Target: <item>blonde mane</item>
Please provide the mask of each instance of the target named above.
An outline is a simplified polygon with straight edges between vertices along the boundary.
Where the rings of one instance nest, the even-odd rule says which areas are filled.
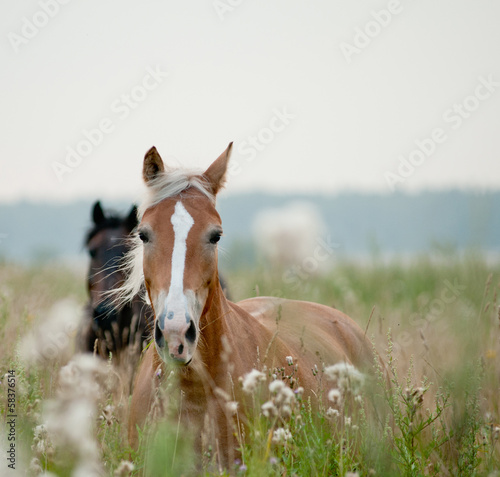
[[[141,220],[145,211],[149,208],[168,198],[174,197],[192,188],[204,194],[215,205],[215,197],[212,192],[209,184],[203,175],[203,172],[199,170],[179,169],[166,169],[164,172],[160,172],[156,177],[147,183],[147,194],[138,209],[138,218]]]
[[[187,192],[192,189],[202,193],[215,205],[215,197],[211,190],[208,182],[200,170],[178,169],[167,169],[148,182],[146,194],[138,208],[138,217],[139,223],[147,210],[165,200]],[[121,261],[120,268],[124,271],[126,278],[122,286],[108,292],[117,306],[123,306],[139,295],[149,304],[149,298],[144,287],[143,260],[143,244],[136,231],[129,237],[130,249]]]

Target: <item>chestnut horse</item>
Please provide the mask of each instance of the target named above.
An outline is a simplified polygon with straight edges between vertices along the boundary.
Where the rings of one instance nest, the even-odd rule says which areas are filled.
[[[137,208],[134,204],[126,216],[103,210],[100,201],[96,201],[92,208],[92,226],[86,234],[85,245],[90,258],[87,280],[88,301],[85,310],[85,315],[77,338],[79,349],[84,352],[95,352],[103,358],[108,358],[111,352],[117,357],[124,348],[132,346],[139,355],[144,346],[150,339],[153,326],[153,316],[151,307],[143,301],[142,296],[138,294],[128,301],[118,305],[113,298],[113,291],[123,284],[125,277],[120,266],[124,257],[131,247],[131,235],[138,224]],[[229,297],[226,282],[220,276],[220,282],[226,296]]]
[[[219,283],[217,244],[223,234],[221,219],[215,208],[216,195],[224,184],[232,143],[204,173],[166,168],[156,148],[151,148],[144,157],[143,175],[148,195],[139,208],[140,223],[137,230],[137,243],[129,257],[128,278],[122,290],[122,299],[135,295],[144,283],[154,312],[154,343],[145,351],[136,376],[129,417],[129,441],[134,448],[138,446],[138,428],[143,427],[153,404],[160,370],[174,369],[182,395],[181,418],[196,432],[197,448],[201,447],[201,435],[209,427],[215,440],[213,448],[219,450],[220,461],[226,467],[232,464],[237,444],[232,423],[226,414],[221,390],[241,403],[246,402],[237,379],[257,366],[271,368],[283,366],[288,355],[298,362],[298,382],[313,399],[319,383],[310,368],[344,362],[366,369],[373,363],[372,347],[359,326],[349,317],[337,310],[320,304],[269,297],[253,298],[234,303],[225,298]],[[232,350],[227,360],[228,349]]]

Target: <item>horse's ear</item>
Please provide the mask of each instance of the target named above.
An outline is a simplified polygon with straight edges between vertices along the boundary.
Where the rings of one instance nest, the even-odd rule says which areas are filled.
[[[144,158],[143,169],[143,178],[146,184],[147,184],[152,180],[156,178],[159,173],[164,172],[165,169],[163,161],[161,157],[154,146],[150,149],[149,149]]]
[[[126,219],[125,220],[125,225],[127,229],[131,232],[138,224],[137,211],[137,206],[134,204],[131,209]]]
[[[100,201],[96,201],[93,207],[92,217],[93,219],[94,224],[98,225],[99,224],[105,221],[105,215],[100,203]]]
[[[226,174],[232,148],[233,143],[231,142],[226,149],[209,167],[205,172],[204,176],[212,190],[211,190],[214,195],[216,195],[220,189],[224,186]]]

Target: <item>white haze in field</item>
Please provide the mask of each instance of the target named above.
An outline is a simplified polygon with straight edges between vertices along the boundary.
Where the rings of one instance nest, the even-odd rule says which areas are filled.
[[[257,252],[267,265],[283,267],[289,267],[299,265],[306,269],[309,274],[318,272],[331,263],[332,255],[328,250],[321,250],[321,244],[327,239],[326,234],[327,228],[324,220],[314,204],[304,201],[295,201],[280,207],[265,209],[258,213],[252,224],[253,237]]]
[[[498,163],[500,140],[500,50],[500,3],[487,0],[422,0],[318,1],[283,0],[269,1],[197,0],[188,2],[132,1],[111,2],[63,0],[2,1],[0,8],[2,74],[0,84],[2,140],[0,144],[0,202],[22,199],[66,200],[80,197],[135,198],[141,188],[141,161],[146,150],[154,144],[169,163],[205,167],[222,152],[230,141],[235,141],[229,193],[256,190],[330,193],[348,190],[390,192],[395,189],[407,191],[448,187],[485,189],[500,187]]]

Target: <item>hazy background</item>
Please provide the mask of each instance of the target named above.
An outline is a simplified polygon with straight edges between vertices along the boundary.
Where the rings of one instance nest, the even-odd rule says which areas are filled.
[[[238,165],[221,200],[226,228],[234,227],[233,237],[249,238],[248,224],[257,211],[241,215],[242,204],[273,205],[299,193],[318,205],[331,232],[343,243],[360,243],[357,247],[344,246],[346,252],[368,251],[376,242],[381,249],[396,252],[423,250],[435,241],[499,250],[498,211],[500,128],[500,91],[474,102],[471,98],[482,78],[500,82],[500,4],[492,0],[389,1],[205,1],[173,2],[124,0],[120,2],[70,1],[63,6],[55,1],[2,1],[0,7],[2,73],[0,77],[0,162],[0,254],[15,257],[39,250],[82,249],[80,240],[89,221],[89,206],[99,197],[123,210],[141,195],[141,162],[145,151],[154,144],[169,163],[205,167],[223,151],[229,141],[235,141],[233,160]],[[386,172],[398,173],[399,155],[406,157],[416,148],[415,141],[429,138],[436,127],[442,129],[447,139],[393,191],[386,181]],[[113,127],[80,163],[58,179],[53,169],[55,161],[64,164],[68,148],[75,148],[104,118]],[[367,28],[374,30],[374,13],[396,7],[389,24],[348,60],[342,50]],[[151,69],[169,73],[125,114],[123,95],[135,92]],[[263,136],[279,110],[294,116],[266,145],[249,149],[248,136]],[[465,102],[475,107],[458,125],[449,120],[450,109]],[[43,5],[51,5],[52,17],[40,28],[27,25],[44,20]],[[390,241],[394,235],[403,235],[396,245]],[[239,227],[232,225],[240,216],[245,222]]]

